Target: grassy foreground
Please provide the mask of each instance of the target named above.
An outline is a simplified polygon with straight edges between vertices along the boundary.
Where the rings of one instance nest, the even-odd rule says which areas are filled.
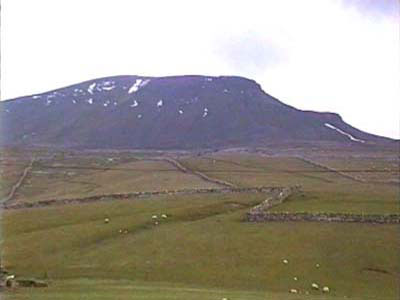
[[[17,276],[42,278],[50,284],[48,288],[36,289],[22,288],[7,292],[3,298],[13,300],[38,299],[190,299],[243,299],[254,300],[313,299],[397,300],[400,293],[400,251],[399,226],[392,225],[311,223],[300,222],[252,224],[244,222],[244,217],[249,208],[266,199],[262,193],[245,193],[166,195],[145,198],[31,209],[9,210],[2,214],[1,225],[3,234],[0,242],[4,266]],[[184,157],[180,160],[188,169],[200,171],[211,177],[229,181],[240,187],[302,185],[303,193],[291,196],[289,201],[271,209],[277,211],[380,213],[399,213],[398,186],[388,183],[363,183],[323,169],[295,157],[264,157],[257,155],[227,153],[198,157]],[[216,187],[189,173],[183,173],[167,163],[158,161],[141,161],[131,154],[117,155],[92,154],[85,156],[50,154],[38,152],[35,157],[42,157],[15,197],[19,201],[36,201],[49,198],[60,198],[145,190],[158,190],[182,188]],[[1,187],[4,194],[17,179],[18,175],[29,160],[30,153],[11,152],[4,154],[3,164],[11,162],[3,175],[4,183]],[[373,169],[364,160],[353,160],[350,168]],[[310,289],[313,282],[330,288],[329,295]],[[337,160],[320,161],[336,168]],[[296,296],[287,292],[293,288],[300,292]],[[389,168],[388,162],[384,162],[383,168]],[[103,221],[106,217],[111,221],[107,224]]]
[[[3,217],[3,227],[7,234],[3,247],[6,267],[20,276],[47,277],[53,284],[47,289],[30,291],[21,289],[9,295],[7,299],[47,299],[72,299],[84,289],[89,296],[78,299],[111,299],[117,290],[118,300],[137,294],[137,299],[210,299],[222,299],[224,290],[229,299],[344,299],[397,299],[399,291],[400,243],[398,237],[399,227],[390,225],[287,223],[250,224],[243,222],[243,216],[249,206],[263,199],[262,194],[238,194],[221,195],[163,196],[140,200],[46,208],[30,210],[8,211]],[[331,291],[327,297],[318,291],[312,291],[310,286],[313,282],[330,287]],[[165,213],[170,217],[155,226],[151,215]],[[182,288],[160,290],[156,288],[161,281],[168,287],[180,284]],[[186,298],[186,287],[195,287],[201,289]],[[289,288],[296,288],[304,294],[292,296],[288,293]],[[140,282],[146,282],[147,289],[140,289]],[[104,216],[110,217],[110,224],[104,224]],[[114,282],[120,280],[134,282],[130,284]],[[119,233],[119,229],[127,229],[129,233]],[[91,278],[86,283],[79,278]],[[289,263],[283,264],[282,259],[287,259]]]
[[[208,300],[231,299],[254,300],[296,300],[303,299],[304,295],[294,295],[286,293],[263,292],[257,291],[239,291],[223,289],[212,289],[184,286],[176,284],[134,282],[121,280],[98,280],[77,279],[73,280],[53,281],[51,287],[46,289],[27,289],[11,292],[6,295],[6,299],[25,300],[50,300],[54,299],[71,300],[81,299],[84,300],[95,300],[99,299],[108,300],[118,299],[123,300],[127,299],[146,300],[157,300],[161,299],[168,300],[178,300],[182,299],[191,300]],[[325,295],[320,296],[308,295],[306,299],[325,300],[333,300],[338,298],[333,296]],[[362,297],[358,298],[351,298],[357,300],[365,300],[370,299]]]

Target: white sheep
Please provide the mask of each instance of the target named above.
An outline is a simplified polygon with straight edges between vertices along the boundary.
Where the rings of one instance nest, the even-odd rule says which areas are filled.
[[[283,259],[283,263],[286,264],[288,264],[288,260],[287,259]]]
[[[319,288],[318,284],[314,283],[311,284],[312,289],[319,290]]]
[[[319,268],[321,266],[318,264],[316,264],[316,268]]]
[[[166,214],[162,214],[161,217],[163,218],[167,218],[167,215]]]
[[[290,293],[297,294],[298,292],[298,290],[296,289],[290,289],[289,291]]]
[[[296,277],[292,278],[296,281],[299,279]]]
[[[329,293],[330,291],[329,287],[325,286],[324,286],[322,290],[324,293]]]
[[[105,223],[109,223],[109,218],[105,218],[104,221]]]
[[[15,278],[15,275],[10,275],[6,276],[5,280],[7,281]]]
[[[153,219],[157,219],[159,217],[157,215],[153,215],[152,218]]]

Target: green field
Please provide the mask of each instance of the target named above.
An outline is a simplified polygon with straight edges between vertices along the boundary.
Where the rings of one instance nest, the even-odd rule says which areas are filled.
[[[8,295],[7,299],[26,300],[59,299],[68,300],[85,299],[89,300],[93,299],[120,299],[157,300],[161,299],[166,300],[178,300],[182,299],[195,300],[235,299],[256,300],[300,300],[305,295],[294,295],[287,293],[261,292],[253,291],[237,291],[230,289],[218,289],[187,286],[176,284],[135,282],[122,280],[99,280],[77,279],[75,280],[52,281],[52,288],[41,290],[36,289],[18,290]],[[308,299],[331,300],[337,299],[336,297],[327,295],[321,296],[307,296]],[[354,300],[364,300],[370,298],[355,297]]]
[[[398,158],[390,157],[346,157],[338,159],[337,157],[314,157],[313,161],[329,167],[347,172],[351,175],[362,180],[369,181],[376,181],[378,182],[387,181],[395,183],[399,183],[399,165]]]
[[[26,182],[18,191],[14,200],[16,202],[35,202],[43,200],[56,199],[80,198],[98,195],[102,195],[143,191],[158,191],[191,188],[214,188],[219,186],[212,183],[206,182],[197,176],[190,174],[184,173],[168,162],[163,161],[141,160],[132,158],[128,161],[120,161],[116,159],[111,161],[107,159],[83,159],[79,157],[73,159],[69,159],[63,162],[51,161],[40,161],[35,163],[32,171],[27,178]]]
[[[274,208],[273,211],[304,212],[330,212],[363,213],[374,214],[399,212],[400,208],[398,200],[399,186],[390,182],[384,183],[365,183],[356,181],[334,172],[329,172],[295,157],[262,157],[258,155],[240,154],[224,154],[198,158],[181,159],[182,164],[190,168],[198,170],[210,176],[231,182],[239,186],[277,186],[298,185],[302,187],[303,193],[290,198],[288,202]]]
[[[0,151],[0,199],[7,197],[13,185],[17,182],[23,171],[26,166],[29,165],[31,156],[27,153],[23,151],[19,151],[16,149],[8,149]]]
[[[75,205],[51,206],[46,208],[7,210],[2,214],[2,262],[9,271],[18,276],[43,279],[49,283],[49,288],[20,288],[6,293],[6,299],[250,299],[282,300],[287,299],[356,299],[397,300],[400,292],[398,281],[400,274],[400,251],[399,226],[392,225],[298,222],[247,223],[244,218],[247,211],[268,196],[261,193],[239,192],[155,196]],[[191,170],[198,170],[211,177],[228,181],[240,186],[275,186],[302,185],[303,192],[292,196],[286,202],[273,208],[274,211],[336,211],[343,212],[394,213],[399,211],[396,195],[397,187],[391,184],[370,184],[357,182],[334,172],[326,172],[295,157],[267,157],[250,154],[217,154],[208,156],[179,158],[181,162]],[[81,166],[103,166],[110,163],[115,170],[80,170],[79,178],[85,178],[100,185],[95,193],[118,192],[140,189],[162,190],[177,186],[181,188],[209,185],[198,177],[178,170],[168,164],[161,167],[172,171],[160,171],[160,162],[137,160],[133,154],[108,162],[109,155],[97,154],[83,157],[51,157],[41,161],[41,168],[53,164],[75,165],[78,160]],[[41,186],[43,195],[57,198],[62,187],[62,177],[49,176],[33,183]],[[330,288],[329,295],[310,289],[313,282]],[[82,195],[84,190],[74,191],[66,182],[68,195]],[[41,197],[26,193],[24,201],[37,201]],[[288,293],[293,287],[300,293],[295,295]],[[20,195],[29,188],[24,185]],[[109,217],[109,224],[103,221]]]
[[[7,235],[3,249],[6,258],[5,265],[20,276],[46,278],[60,282],[82,278],[101,280],[130,280],[151,283],[181,284],[209,289],[239,290],[261,292],[286,293],[291,287],[313,294],[310,288],[312,281],[331,288],[330,296],[371,299],[394,299],[399,290],[397,284],[400,256],[399,252],[398,227],[350,224],[277,223],[253,224],[243,223],[243,215],[249,206],[260,200],[260,195],[233,194],[222,196],[174,197],[166,196],[136,201],[92,204],[8,212],[4,215],[3,227]],[[165,213],[170,217],[154,226],[151,215]],[[105,215],[111,219],[109,225],[103,222]],[[128,233],[119,233],[119,229],[128,229]],[[289,260],[288,266],[282,263],[283,258]]]

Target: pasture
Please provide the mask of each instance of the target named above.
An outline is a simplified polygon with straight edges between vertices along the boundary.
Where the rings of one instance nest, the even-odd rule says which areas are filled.
[[[135,192],[169,190],[191,188],[195,189],[202,188],[217,188],[216,184],[204,181],[197,176],[180,171],[172,164],[166,161],[132,157],[117,157],[109,155],[101,156],[97,154],[89,156],[58,156],[39,160],[34,163],[33,168],[27,177],[24,184],[18,191],[13,199],[14,203],[29,202],[35,202],[44,200],[55,199],[59,200],[71,198],[81,198],[100,195]]]
[[[83,204],[51,206],[33,209],[5,210],[2,215],[2,262],[9,271],[21,277],[31,277],[47,280],[49,288],[22,288],[7,291],[5,299],[190,299],[264,299],[268,300],[299,299],[371,299],[382,300],[397,299],[400,292],[398,284],[400,265],[400,253],[399,226],[392,225],[298,222],[247,223],[244,216],[250,208],[264,200],[267,195],[260,193],[238,192],[234,193],[175,194]],[[291,196],[287,202],[272,208],[273,211],[309,211],[385,213],[399,213],[396,195],[397,187],[389,183],[371,184],[355,181],[336,172],[330,172],[295,157],[270,157],[246,153],[216,153],[202,156],[179,156],[179,162],[192,171],[199,171],[208,176],[230,182],[240,187],[302,185],[302,193]],[[100,185],[90,193],[102,194],[126,191],[155,190],[217,186],[189,172],[185,173],[164,161],[143,160],[133,154],[124,154],[118,159],[110,161],[110,156],[102,154],[64,158],[56,155],[43,160],[33,170],[55,169],[59,172],[71,172],[56,166],[107,166],[107,170],[79,169],[77,177]],[[21,201],[36,201],[44,198],[80,197],[87,192],[67,183],[63,191],[63,177],[33,174],[29,183],[42,188],[35,193],[23,185],[18,196]],[[311,289],[312,283],[331,288],[329,293]],[[289,289],[296,289],[299,294],[290,294]]]
[[[383,182],[360,182],[337,172],[330,171],[307,162],[297,157],[270,157],[251,154],[218,154],[206,157],[182,159],[181,164],[204,173],[210,176],[231,182],[239,186],[277,186],[300,185],[303,191],[301,195],[295,195],[285,203],[272,209],[276,211],[301,212],[333,212],[379,214],[400,212],[400,208],[398,200],[399,187],[391,181]],[[366,166],[354,166],[360,168],[366,168]],[[396,176],[400,176],[399,169]]]

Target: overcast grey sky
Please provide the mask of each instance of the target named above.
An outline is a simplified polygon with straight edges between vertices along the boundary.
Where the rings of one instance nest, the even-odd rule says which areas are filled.
[[[260,83],[265,91],[286,103],[301,109],[338,112],[349,123],[363,130],[376,134],[400,138],[400,108],[399,9],[397,0],[250,0],[243,1],[207,0],[128,0],[2,0],[1,53],[1,92],[2,100],[45,91],[99,77],[125,74],[156,76],[191,74],[214,75],[238,75],[254,79]]]

